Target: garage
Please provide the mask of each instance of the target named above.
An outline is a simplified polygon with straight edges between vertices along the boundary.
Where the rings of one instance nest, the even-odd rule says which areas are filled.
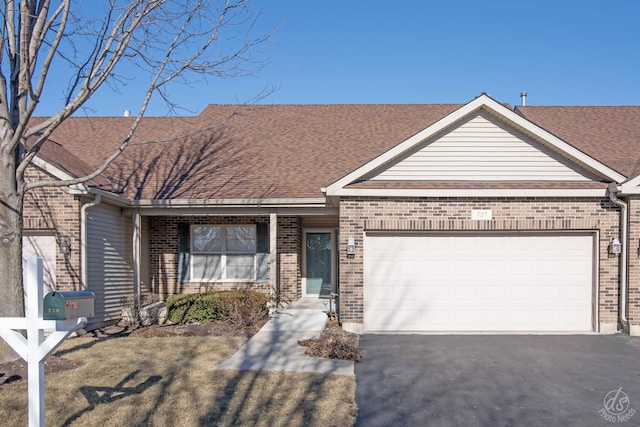
[[[55,235],[32,235],[28,234],[23,236],[23,248],[22,252],[23,264],[23,275],[26,279],[26,261],[29,257],[36,256],[43,258],[43,277],[44,293],[56,290],[56,253],[57,247]]]
[[[593,331],[594,279],[594,234],[590,233],[442,233],[434,234],[402,232],[395,233],[371,232],[366,234],[364,244],[364,328],[366,332],[586,332]]]

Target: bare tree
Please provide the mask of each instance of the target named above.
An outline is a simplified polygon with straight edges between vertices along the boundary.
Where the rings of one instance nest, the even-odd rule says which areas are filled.
[[[253,58],[271,34],[253,36],[256,20],[261,14],[250,7],[248,0],[112,0],[84,4],[79,0],[4,0],[0,61],[0,274],[0,316],[23,316],[24,310],[21,255],[23,200],[25,192],[42,186],[65,186],[86,182],[103,172],[123,151],[131,141],[153,95],[159,96],[171,108],[176,108],[167,92],[168,85],[189,83],[193,79],[230,76],[252,72],[260,65]],[[111,90],[126,81],[124,67],[133,67],[143,70],[148,78],[148,85],[140,100],[140,106],[132,125],[116,150],[92,173],[72,180],[27,182],[24,177],[26,169],[57,127],[81,108],[99,90]],[[62,71],[67,70],[68,89],[57,113],[43,120],[33,120],[39,102],[43,101],[47,79],[55,69],[58,82]]]

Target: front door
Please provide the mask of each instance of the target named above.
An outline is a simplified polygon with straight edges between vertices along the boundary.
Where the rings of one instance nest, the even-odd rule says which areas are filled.
[[[330,293],[334,291],[335,287],[335,254],[334,250],[335,244],[335,231],[331,230],[309,230],[305,232],[305,256],[304,289],[304,296],[311,297],[328,297]]]

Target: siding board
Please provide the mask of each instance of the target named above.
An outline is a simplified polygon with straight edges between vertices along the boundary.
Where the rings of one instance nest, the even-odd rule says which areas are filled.
[[[96,295],[95,317],[91,320],[96,322],[116,320],[120,319],[121,301],[123,297],[132,296],[134,288],[133,283],[132,220],[130,216],[123,216],[120,209],[104,205],[99,205],[88,210],[87,230],[88,234],[87,251],[88,286]]]
[[[369,179],[388,181],[392,180],[477,181],[586,181],[599,180],[595,176],[569,163],[558,154],[547,149],[529,137],[514,130],[486,113],[479,113],[448,132],[438,136],[392,164],[374,173]]]

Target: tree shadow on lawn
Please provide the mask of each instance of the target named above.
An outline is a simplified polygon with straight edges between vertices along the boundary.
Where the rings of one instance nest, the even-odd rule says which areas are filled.
[[[61,357],[65,355],[73,353],[79,350],[84,350],[89,349],[94,346],[105,340],[109,339],[115,339],[128,336],[130,333],[130,331],[124,330],[111,334],[106,334],[99,332],[94,331],[90,332],[78,337],[80,342],[81,343],[61,349],[56,350],[55,355]],[[89,341],[82,342],[84,337],[89,338],[94,338]]]
[[[80,387],[80,391],[88,402],[88,406],[72,415],[61,425],[65,426],[69,426],[83,415],[92,410],[99,404],[108,404],[127,397],[133,395],[142,393],[155,384],[161,381],[162,376],[157,375],[151,376],[144,381],[132,387],[124,386],[129,382],[133,380],[140,370],[135,370],[113,387],[107,387],[85,386]]]
[[[67,426],[89,422],[86,417],[93,411],[116,410],[126,398],[143,399],[144,405],[137,405],[129,420],[134,425],[147,425],[156,419],[168,425],[181,422],[191,425],[207,426],[224,425],[340,425],[354,423],[357,410],[354,399],[348,396],[352,391],[345,376],[294,372],[209,370],[236,351],[230,347],[226,356],[220,354],[221,360],[210,359],[199,350],[200,346],[181,345],[182,349],[178,359],[168,359],[161,371],[137,368],[111,387],[111,380],[106,385],[92,386],[85,382],[76,388],[83,396],[87,404],[75,407],[73,415],[64,414],[61,425]],[[94,339],[61,351],[68,353],[92,347],[104,339]],[[181,403],[179,396],[188,396],[185,408],[175,407]],[[125,411],[132,411],[130,404],[124,404],[129,405]],[[141,378],[141,372],[147,373]]]
[[[81,392],[88,404],[70,416],[60,425],[67,427],[73,425],[88,425],[89,421],[84,417],[96,410],[100,411],[104,409],[118,411],[120,401],[136,396],[141,396],[145,403],[136,407],[134,417],[129,419],[130,425],[149,425],[158,414],[166,425],[177,425],[177,415],[171,410],[167,411],[167,400],[178,395],[188,395],[190,400],[198,400],[201,396],[197,393],[193,393],[193,387],[197,387],[185,376],[185,372],[202,371],[202,367],[193,362],[200,356],[195,348],[183,345],[179,360],[167,360],[168,364],[164,365],[160,375],[150,375],[144,380],[135,378],[145,371],[141,368],[134,370],[113,386],[100,386],[82,385],[75,389]],[[98,339],[69,349],[69,353],[84,347],[90,348],[103,339]],[[209,405],[213,399],[201,402]],[[127,422],[118,417],[121,422]],[[153,370],[148,374],[154,374]]]
[[[210,411],[200,418],[199,426],[204,427],[223,425],[303,425],[307,426],[348,425],[355,422],[357,408],[354,400],[353,405],[348,405],[348,396],[343,400],[343,387],[336,387],[339,381],[346,381],[346,376],[296,372],[256,371],[219,371],[227,377],[224,389],[215,399],[210,406]]]

